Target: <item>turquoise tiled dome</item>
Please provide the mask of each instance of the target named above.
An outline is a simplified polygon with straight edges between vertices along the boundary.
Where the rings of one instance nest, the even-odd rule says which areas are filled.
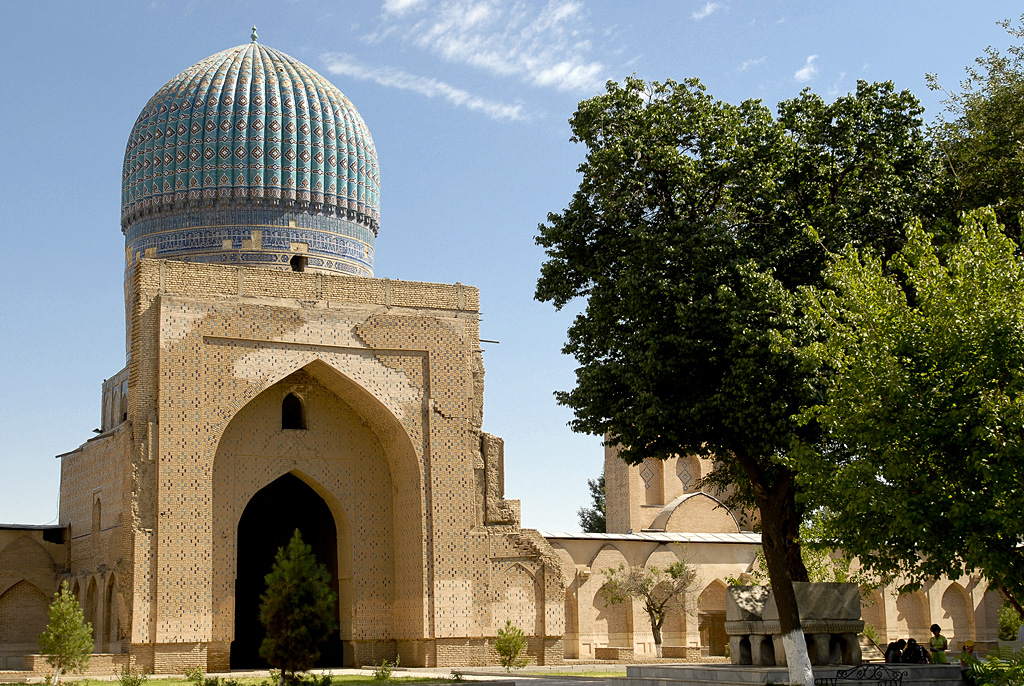
[[[301,252],[310,270],[372,275],[373,245],[379,226],[379,171],[375,148],[368,129],[353,105],[337,88],[310,67],[281,52],[253,42],[208,57],[174,77],[152,97],[141,112],[129,137],[123,165],[122,222],[129,258],[143,256],[288,268],[290,258]]]

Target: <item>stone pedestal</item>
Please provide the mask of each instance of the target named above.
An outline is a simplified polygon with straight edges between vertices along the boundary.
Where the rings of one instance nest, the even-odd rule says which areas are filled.
[[[860,618],[860,601],[859,588],[856,584],[816,583],[798,583],[794,584],[802,627],[812,665],[846,664],[856,665],[861,663],[862,658],[858,635],[864,626]],[[730,639],[731,662],[736,665],[786,666],[787,662],[782,640],[778,611],[769,587],[759,586],[733,586],[728,589],[725,627]]]

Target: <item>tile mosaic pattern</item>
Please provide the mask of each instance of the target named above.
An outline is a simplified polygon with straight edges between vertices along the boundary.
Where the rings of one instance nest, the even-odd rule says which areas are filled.
[[[122,227],[128,234],[141,218],[156,212],[175,214],[196,206],[235,201],[267,205],[335,218],[364,228],[375,237],[379,227],[379,169],[374,144],[365,123],[351,102],[334,86],[314,70],[286,54],[254,42],[217,53],[184,70],[162,87],[143,108],[129,137],[124,158],[122,190]]]
[[[231,207],[197,208],[169,215],[161,214],[145,217],[133,223],[126,232],[127,254],[170,259],[185,259],[196,262],[249,266],[257,265],[290,269],[289,260],[297,253],[296,244],[302,244],[301,253],[307,256],[309,270],[372,277],[375,237],[370,229],[355,222],[334,216],[313,214],[277,208],[256,207],[237,204]]]

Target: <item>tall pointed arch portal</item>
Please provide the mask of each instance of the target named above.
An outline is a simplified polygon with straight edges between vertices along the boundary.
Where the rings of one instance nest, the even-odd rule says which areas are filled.
[[[259,655],[259,647],[265,635],[259,616],[260,595],[265,591],[265,577],[271,570],[278,549],[287,545],[295,530],[299,530],[304,542],[311,546],[316,559],[327,568],[335,594],[339,593],[338,538],[333,516],[327,504],[317,492],[292,473],[280,477],[256,493],[247,504],[239,521],[235,610],[235,639],[231,645],[231,668],[264,668],[268,665]],[[343,664],[342,643],[336,630],[322,647],[318,667],[339,667]],[[335,603],[335,619],[339,624],[338,607]]]

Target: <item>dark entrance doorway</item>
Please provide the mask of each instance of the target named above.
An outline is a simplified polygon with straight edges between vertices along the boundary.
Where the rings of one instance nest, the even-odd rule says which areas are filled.
[[[259,616],[260,596],[265,589],[264,577],[270,572],[278,549],[287,545],[295,529],[299,529],[305,543],[310,545],[318,561],[326,567],[331,576],[333,591],[338,592],[337,538],[333,515],[325,502],[315,491],[294,475],[286,474],[257,492],[247,505],[239,522],[237,544],[237,575],[235,589],[235,640],[231,643],[230,668],[266,668],[268,663],[259,656],[259,647],[265,635]],[[342,644],[337,631],[322,647],[317,667],[342,667]],[[339,619],[336,605],[335,620]]]

